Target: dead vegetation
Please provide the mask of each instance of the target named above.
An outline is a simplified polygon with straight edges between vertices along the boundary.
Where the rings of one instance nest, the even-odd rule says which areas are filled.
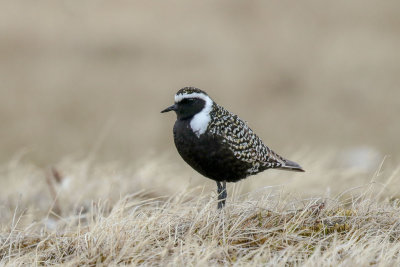
[[[300,198],[293,193],[275,188],[265,188],[255,196],[236,193],[228,202],[227,208],[222,211],[215,210],[215,193],[196,186],[161,195],[156,191],[138,187],[137,179],[129,180],[135,174],[122,171],[107,173],[108,166],[90,167],[76,163],[64,163],[65,173],[54,167],[44,171],[25,164],[15,165],[12,171],[9,166],[2,169],[2,181],[9,189],[2,187],[1,202],[0,264],[11,265],[29,264],[50,265],[60,264],[69,266],[90,265],[144,264],[149,265],[258,265],[291,266],[296,265],[329,266],[361,264],[366,265],[400,265],[400,235],[400,204],[396,197],[387,197],[384,188],[397,183],[399,178],[396,172],[388,176],[386,186],[373,182],[359,188],[355,188],[334,197]],[[25,194],[15,195],[12,191],[12,181],[22,186],[27,178],[31,179],[31,188]],[[120,177],[120,195],[107,189],[115,177]],[[88,175],[83,184],[73,180],[83,178],[82,174]],[[124,190],[136,193],[126,195]],[[77,198],[73,192],[80,194],[82,198]]]

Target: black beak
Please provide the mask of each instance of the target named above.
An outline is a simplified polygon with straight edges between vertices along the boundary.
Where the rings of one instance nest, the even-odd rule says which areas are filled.
[[[161,111],[161,113],[163,113],[171,111],[176,111],[177,109],[177,108],[176,104],[173,105]]]

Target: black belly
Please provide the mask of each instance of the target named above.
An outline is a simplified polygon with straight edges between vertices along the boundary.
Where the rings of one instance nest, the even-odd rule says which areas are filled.
[[[252,164],[240,160],[235,157],[233,153],[222,141],[221,137],[212,135],[205,133],[198,137],[193,133],[190,127],[190,121],[186,120],[177,120],[174,126],[174,139],[177,150],[183,159],[193,168],[201,174],[208,178],[219,181],[235,182],[248,176],[250,174],[246,171],[253,166]]]

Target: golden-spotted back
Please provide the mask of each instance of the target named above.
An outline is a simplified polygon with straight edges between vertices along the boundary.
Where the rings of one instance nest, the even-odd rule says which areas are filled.
[[[248,174],[255,174],[266,169],[273,168],[280,168],[301,171],[303,171],[299,165],[291,161],[285,159],[267,147],[262,141],[251,129],[247,124],[236,115],[228,111],[218,104],[214,103],[212,111],[210,112],[211,120],[207,130],[211,134],[221,136],[223,141],[234,154],[237,159],[252,164],[252,167],[248,169]]]

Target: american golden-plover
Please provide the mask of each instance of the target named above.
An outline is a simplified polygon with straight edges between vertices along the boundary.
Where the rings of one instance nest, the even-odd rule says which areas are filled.
[[[284,158],[268,148],[256,134],[250,129],[246,123],[237,116],[217,104],[202,90],[192,87],[186,87],[179,90],[175,96],[175,103],[161,112],[175,111],[178,116],[173,128],[174,140],[177,149],[182,158],[195,170],[206,177],[216,181],[218,188],[218,208],[223,208],[227,196],[226,187],[226,182],[236,182],[247,177],[271,168],[294,171],[305,172],[300,165]]]

